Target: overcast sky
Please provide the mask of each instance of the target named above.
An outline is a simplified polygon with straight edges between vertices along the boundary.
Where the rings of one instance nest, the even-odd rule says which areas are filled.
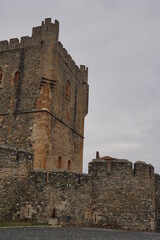
[[[90,87],[89,106],[89,112],[85,122],[84,171],[87,171],[88,162],[95,158],[95,152],[98,150],[101,156],[109,155],[109,156],[128,159],[134,162],[138,160],[144,161],[155,166],[155,171],[160,173],[160,0],[44,0],[29,0],[25,1],[19,0],[0,0],[0,39],[3,40],[27,35],[31,36],[32,27],[40,25],[42,20],[51,16],[53,23],[56,18],[60,23],[60,32],[59,39],[78,65],[83,64],[89,68],[89,83]]]

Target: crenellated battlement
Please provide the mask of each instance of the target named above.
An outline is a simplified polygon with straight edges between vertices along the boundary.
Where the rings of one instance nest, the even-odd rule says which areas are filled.
[[[149,164],[139,161],[134,164],[126,159],[118,159],[109,157],[93,159],[89,164],[89,174],[84,174],[67,171],[57,171],[33,170],[33,154],[28,152],[2,147],[0,149],[0,164],[5,162],[5,164],[0,166],[0,174],[2,179],[0,192],[3,200],[4,188],[7,192],[12,188],[14,192],[11,197],[13,200],[7,194],[4,198],[13,203],[6,206],[5,202],[1,201],[1,215],[5,220],[8,216],[3,209],[10,209],[12,205],[17,207],[11,210],[15,219],[19,219],[18,216],[29,216],[24,214],[25,209],[31,213],[31,219],[33,215],[36,220],[43,220],[47,218],[53,216],[53,208],[57,212],[57,216],[61,224],[68,225],[68,217],[75,215],[77,218],[71,217],[71,223],[81,215],[81,219],[76,224],[86,223],[90,226],[96,225],[101,227],[106,226],[112,226],[112,222],[116,219],[117,227],[122,229],[146,231],[154,231],[155,227],[154,223],[155,193],[155,187],[154,168]],[[158,200],[159,194],[158,187],[156,187],[156,195]],[[17,192],[21,197],[17,205]],[[159,216],[156,220],[158,227]],[[155,183],[159,186],[158,179]],[[139,218],[140,211],[141,213]]]
[[[148,176],[152,178],[154,177],[154,168],[151,164],[147,164],[147,163],[141,161],[137,161],[136,163],[135,161],[134,168],[134,174],[137,176],[144,177],[148,177]]]
[[[61,55],[63,55],[63,59],[68,65],[71,69],[75,69],[75,72],[77,70],[78,72],[79,69],[74,60],[73,60],[71,56],[68,52],[63,46],[61,42],[59,40],[58,45],[58,49]]]
[[[63,60],[66,62],[70,69],[74,70],[76,73],[76,71],[81,73],[83,77],[84,83],[87,84],[88,82],[88,68],[84,65],[80,65],[80,69],[76,64],[74,60],[73,60],[71,56],[68,52],[63,46],[61,42],[59,40],[58,45],[58,47],[59,53],[63,56]]]
[[[97,159],[93,159],[89,164],[89,174],[78,173],[63,171],[33,171],[33,162],[34,156],[32,153],[21,150],[17,150],[12,148],[8,148],[4,146],[0,146],[0,169],[3,170],[3,168],[9,168],[13,169],[25,166],[26,165],[29,172],[30,170],[30,176],[37,181],[50,182],[55,182],[57,178],[62,179],[62,182],[65,182],[65,179],[71,179],[71,178],[75,180],[75,182],[79,182],[90,177],[95,176],[102,178],[110,175],[110,179],[116,177],[117,175],[122,176],[130,176],[142,178],[154,178],[154,167],[150,164],[140,161],[135,162],[134,165],[131,161],[124,159],[117,159],[113,158],[106,160],[102,158]]]
[[[35,38],[48,34],[49,34],[49,33],[54,35],[55,37],[55,42],[59,41],[58,40],[59,32],[59,23],[56,19],[54,24],[53,22],[52,24],[51,19],[51,18],[46,18],[45,21],[42,21],[42,25],[37,27],[33,27],[32,32],[32,37]]]
[[[31,171],[29,174],[30,179],[31,179],[36,183],[45,183],[43,184],[49,183],[58,187],[68,188],[72,186],[73,188],[73,183],[75,187],[77,186],[82,187],[86,185],[84,184],[88,184],[88,182],[91,176],[87,175],[89,174],[84,174],[69,172],[65,171],[61,172],[53,171],[48,172],[46,171]]]
[[[6,40],[0,41],[0,52],[5,51],[11,50],[13,49],[24,48],[38,45],[39,44],[44,40],[46,36],[52,36],[56,44],[57,40],[58,42],[59,30],[59,23],[56,19],[54,24],[51,22],[51,18],[46,18],[45,21],[42,21],[42,25],[41,26],[33,27],[32,30],[32,35],[31,37],[27,36],[22,36],[20,42],[18,38],[13,38],[8,41]]]
[[[84,65],[80,65],[80,70],[82,74],[84,79],[84,83],[87,84],[88,82],[88,68]]]
[[[154,167],[150,164],[148,164],[144,162],[138,161],[133,165],[132,162],[129,161],[124,159],[108,159],[108,160],[101,158],[97,159],[93,159],[92,162],[89,163],[89,174],[104,177],[108,175],[113,175],[113,179],[114,177],[114,175],[119,175],[130,176],[144,178],[153,178],[154,176]]]
[[[5,175],[4,176],[9,178],[11,177],[15,177],[28,176],[28,172],[32,170],[33,166],[33,154],[29,152],[27,152],[23,150],[19,150],[11,148],[6,148],[8,147],[1,146],[0,149],[0,170],[1,176]]]
[[[69,67],[73,71],[80,73],[85,84],[89,83],[88,82],[88,68],[83,65],[80,65],[80,67],[78,67],[70,55],[67,51],[63,46],[61,42],[58,42],[59,30],[59,23],[56,19],[54,24],[51,22],[51,18],[46,18],[44,22],[43,20],[41,26],[33,27],[32,30],[32,36],[22,36],[20,40],[17,38],[13,38],[8,41],[9,40],[6,40],[0,41],[0,52],[2,52],[10,50],[25,48],[39,45],[43,43],[46,38],[51,36],[55,43],[55,44],[58,43],[57,46],[59,53],[63,56],[63,60],[66,62]]]

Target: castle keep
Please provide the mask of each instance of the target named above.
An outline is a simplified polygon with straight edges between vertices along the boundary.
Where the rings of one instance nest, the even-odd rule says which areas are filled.
[[[87,113],[88,105],[88,98],[87,69],[84,65],[78,68],[70,56],[58,40],[59,28],[59,24],[56,20],[55,23],[51,23],[51,19],[46,19],[41,26],[33,28],[32,37],[22,37],[20,44],[18,39],[11,39],[9,44],[7,41],[0,41],[0,95],[1,99],[0,110],[0,124],[1,128],[0,135],[0,145],[18,149],[23,149],[34,154],[34,169],[59,170],[71,170],[74,172],[82,172],[83,142],[84,119]]]
[[[101,158],[97,152],[97,157],[89,163],[89,174],[82,174],[83,159],[84,119],[88,111],[88,69],[82,65],[78,67],[58,39],[59,25],[58,20],[53,24],[49,18],[39,26],[33,28],[31,37],[22,37],[20,41],[16,38],[0,42],[0,170],[0,221],[23,220],[31,220],[41,222],[52,222],[52,224],[85,226],[144,231],[160,231],[160,176],[154,173],[154,166],[138,160],[134,165],[130,161],[123,159],[118,159],[107,156]]]

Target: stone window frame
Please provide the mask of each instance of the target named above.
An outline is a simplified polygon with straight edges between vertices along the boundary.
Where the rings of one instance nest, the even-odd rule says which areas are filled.
[[[62,169],[62,157],[60,155],[58,158],[58,170]]]
[[[14,73],[14,83],[17,83],[18,82],[20,78],[20,74],[19,70],[16,70]]]
[[[67,80],[67,82],[65,88],[65,98],[69,101],[70,101],[71,95],[71,87],[70,80]]]
[[[3,88],[3,84],[4,78],[3,68],[0,66],[0,88]]]
[[[71,160],[68,160],[67,169],[69,171],[71,171]]]

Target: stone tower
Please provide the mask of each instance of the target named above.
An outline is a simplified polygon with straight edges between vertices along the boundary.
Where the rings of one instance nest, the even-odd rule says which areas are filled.
[[[11,39],[9,43],[5,41],[0,42],[0,140],[0,146],[20,150],[25,150],[34,154],[34,169],[58,170],[62,171],[66,170],[76,172],[82,172],[83,154],[84,124],[84,119],[88,110],[88,69],[82,65],[78,67],[64,48],[62,44],[58,41],[59,27],[58,21],[52,23],[50,17],[40,26],[33,28],[31,37],[26,36],[21,38],[20,43],[17,38]]]

